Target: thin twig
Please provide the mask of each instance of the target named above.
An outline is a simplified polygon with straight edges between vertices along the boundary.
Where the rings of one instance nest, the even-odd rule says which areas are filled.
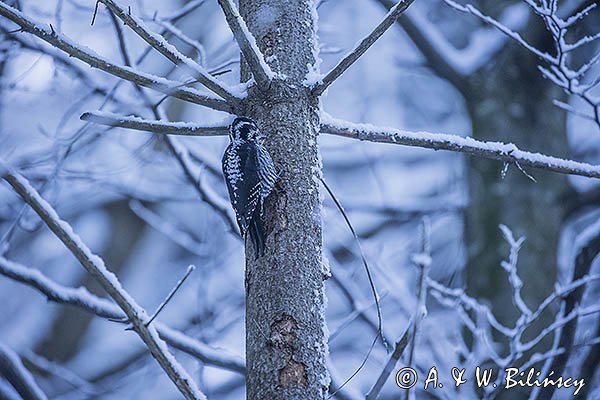
[[[355,48],[343,58],[339,62],[331,71],[327,73],[320,83],[315,86],[312,91],[314,95],[320,95],[367,51],[393,24],[398,17],[412,4],[414,0],[399,0],[389,11],[386,16],[374,30],[357,44]]]
[[[414,322],[411,334],[412,339],[410,344],[407,362],[407,367],[413,367],[415,351],[417,344],[421,322],[427,313],[426,308],[427,293],[428,291],[427,279],[429,274],[429,268],[431,263],[430,224],[429,217],[425,216],[422,221],[421,228],[421,246],[420,253],[412,255],[412,261],[419,269],[417,287],[417,299],[416,308],[414,314]],[[407,397],[411,397],[411,389],[406,389]],[[412,394],[414,397],[414,392]]]
[[[0,15],[9,19],[20,26],[22,30],[36,36],[72,56],[92,66],[122,79],[133,82],[141,86],[147,87],[179,99],[211,108],[217,110],[228,112],[233,112],[232,107],[225,101],[216,97],[204,95],[194,89],[183,87],[179,87],[180,83],[115,64],[105,58],[83,48],[67,37],[50,29],[44,28],[42,24],[31,19],[19,11],[5,4],[0,1]]]
[[[372,388],[370,389],[365,398],[367,400],[376,400],[380,392],[392,371],[396,365],[403,353],[411,338],[411,333],[413,324],[413,320],[410,320],[404,332],[395,343],[394,350],[390,356],[384,368],[380,374]]]
[[[142,21],[126,11],[122,8],[113,0],[98,0],[103,4],[145,41],[157,51],[176,65],[183,68],[189,74],[199,82],[212,91],[226,100],[233,106],[239,102],[240,98],[233,94],[231,90],[212,76],[200,65],[191,59],[181,53],[173,46],[168,43],[165,38],[158,34],[151,31],[145,25]]]
[[[557,58],[545,52],[541,51],[529,43],[518,33],[511,30],[498,21],[484,14],[480,11],[470,4],[462,5],[452,0],[443,0],[446,4],[455,9],[462,12],[471,14],[492,25],[509,37],[513,39],[523,47],[543,60],[550,63],[556,63]]]
[[[124,319],[124,314],[113,302],[98,297],[90,293],[84,288],[72,288],[63,286],[44,275],[41,271],[24,266],[13,261],[0,257],[0,274],[13,280],[34,288],[47,297],[48,300],[61,304],[73,305],[87,312],[103,318],[112,319]],[[162,339],[172,346],[190,355],[207,364],[242,374],[245,374],[245,361],[239,357],[230,355],[222,349],[218,350],[161,323],[157,322],[154,326]]]
[[[523,151],[518,149],[516,145],[497,142],[489,142],[479,141],[470,137],[463,137],[456,135],[436,133],[403,131],[398,129],[378,127],[368,124],[361,124],[338,120],[325,115],[322,119],[321,132],[350,138],[375,142],[420,147],[438,150],[446,150],[463,153],[468,155],[511,163],[517,162],[522,166],[527,166],[560,173],[590,177],[600,178],[600,166],[592,165],[571,160],[563,159],[542,154]]]
[[[6,167],[1,167],[6,171],[2,171],[2,176],[22,198],[25,202],[29,204],[51,230],[65,245],[84,267],[100,284],[123,311],[132,325],[134,330],[146,345],[159,364],[186,399],[191,400],[206,399],[205,395],[200,391],[194,381],[171,354],[154,327],[144,325],[148,318],[147,314],[123,288],[115,275],[107,269],[102,259],[91,251],[72,230],[68,223],[61,219],[52,207],[43,199],[24,177],[10,170]]]
[[[254,37],[250,32],[246,24],[232,0],[217,0],[223,10],[226,20],[234,36],[258,86],[264,90],[268,88],[274,75],[268,64],[265,62],[263,54],[259,50]]]
[[[200,196],[202,200],[212,207],[223,219],[228,226],[230,230],[237,238],[242,239],[238,233],[239,229],[231,208],[228,202],[205,183],[202,178],[201,170],[191,161],[189,153],[186,147],[177,140],[177,138],[167,135],[165,138],[166,143],[184,172],[188,180],[192,183],[194,188]]]
[[[350,377],[345,380],[329,397],[332,397],[357,375],[365,365],[369,358],[379,337],[387,350],[388,346],[383,333],[382,319],[381,312],[381,308],[379,303],[379,299],[368,263],[357,234],[342,206],[333,192],[322,177],[320,177],[321,182],[341,213],[355,240],[359,249],[363,265],[365,269],[372,293],[373,293],[375,303],[378,317],[378,329],[373,341],[370,346],[367,354],[360,365]]]
[[[23,365],[18,355],[11,349],[2,343],[0,341],[0,375],[6,378],[23,399],[32,400],[47,400],[47,397],[37,384],[30,373]]]
[[[154,313],[146,323],[146,326],[150,325],[172,298],[185,281],[189,276],[195,269],[195,265],[189,265],[183,277],[177,282],[175,286],[170,292],[164,300],[158,307]]]

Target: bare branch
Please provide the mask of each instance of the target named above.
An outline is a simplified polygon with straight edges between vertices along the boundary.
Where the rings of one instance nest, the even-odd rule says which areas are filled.
[[[573,25],[581,20],[586,16],[594,9],[599,5],[597,3],[593,3],[588,5],[580,11],[570,16],[563,20],[561,18],[559,26],[562,28],[567,28]]]
[[[189,276],[195,269],[195,265],[189,265],[184,275],[176,284],[166,297],[157,308],[153,315],[150,318],[146,324],[147,325],[151,324],[155,319],[162,311],[170,301],[186,280]]]
[[[23,399],[34,400],[47,400],[47,397],[39,387],[28,370],[23,365],[18,355],[11,349],[2,343],[0,341],[0,375],[6,378]]]
[[[462,5],[452,0],[442,0],[449,6],[459,11],[473,15],[495,27],[503,33],[514,40],[529,51],[549,63],[557,63],[557,58],[545,52],[541,51],[529,43],[518,33],[511,30],[495,19],[486,15],[470,4]]]
[[[0,1],[0,14],[20,26],[22,31],[28,32],[38,37],[57,48],[93,67],[97,68],[122,79],[133,82],[141,86],[147,87],[179,99],[211,108],[217,110],[228,112],[232,112],[232,108],[227,102],[216,97],[204,95],[194,89],[183,87],[180,83],[138,71],[128,67],[118,65],[78,45],[67,37],[49,28],[44,28],[42,24],[31,19],[19,11],[5,4]]]
[[[571,44],[565,44],[563,47],[563,52],[568,53],[566,52],[571,52],[585,45],[593,42],[599,39],[600,39],[600,33],[596,33],[595,35],[591,35],[585,36],[579,39],[575,42]]]
[[[127,116],[106,112],[99,112],[87,112],[81,115],[80,119],[103,125],[155,133],[188,136],[223,136],[228,134],[228,126],[221,125],[209,126],[200,126],[192,123],[178,122],[173,122],[158,120],[148,120],[133,116]]]
[[[463,48],[455,47],[433,22],[429,21],[426,14],[420,10],[413,8],[411,13],[407,13],[396,21],[403,29],[427,60],[428,66],[441,76],[445,78],[459,88],[464,88],[466,78],[486,65],[508,42],[509,38],[494,28],[486,26],[473,31],[469,36],[467,45]],[[529,18],[529,9],[524,3],[516,3],[505,8],[499,18],[500,23],[515,31],[519,31],[526,25]],[[388,9],[395,5],[395,0],[377,0]]]
[[[383,128],[368,124],[353,123],[334,119],[324,114],[322,118],[321,132],[351,138],[373,142],[395,144],[428,148],[436,150],[448,150],[467,154],[472,156],[501,161],[507,163],[518,163],[522,166],[527,166],[566,174],[577,175],[596,178],[600,178],[600,166],[592,165],[571,160],[563,159],[537,153],[533,153],[520,150],[516,145],[497,142],[487,142],[479,141],[470,137],[464,137],[448,134],[404,131],[392,128]]]
[[[198,167],[191,161],[189,153],[186,147],[180,143],[176,138],[167,135],[165,139],[172,153],[173,153],[189,181],[193,184],[194,188],[200,196],[202,200],[209,204],[222,218],[236,237],[241,238],[240,236],[235,234],[238,230],[237,224],[228,201],[215,192],[207,185],[202,180],[202,174]]]
[[[133,329],[140,337],[157,361],[186,399],[191,400],[206,399],[204,395],[198,388],[193,380],[172,355],[154,327],[145,325],[148,319],[148,315],[122,287],[116,276],[106,268],[102,259],[91,251],[72,230],[68,223],[61,219],[55,211],[38,193],[25,178],[14,172],[7,170],[2,172],[2,176],[13,188],[34,210],[46,224],[49,228],[65,245],[84,267],[100,284],[123,311],[132,325]]]
[[[556,322],[567,319],[574,314],[576,316],[564,324],[563,328],[558,331],[559,339],[556,347],[563,348],[566,352],[548,361],[544,368],[547,371],[553,371],[559,375],[563,373],[570,358],[575,341],[578,324],[578,316],[583,314],[582,309],[585,310],[582,305],[582,301],[586,286],[580,286],[567,294],[563,299],[564,303],[564,307]],[[587,227],[580,234],[575,243],[576,252],[573,270],[572,281],[583,279],[589,275],[593,263],[600,252],[600,223],[596,222]],[[551,388],[540,388],[535,399],[552,398],[555,390]]]
[[[197,56],[198,61],[196,61],[199,65],[203,66],[207,66],[207,61],[206,50],[203,44],[197,40],[190,37],[186,34],[180,29],[170,22],[157,19],[152,19],[152,22],[160,26],[165,34],[169,34],[174,37],[191,47],[198,53]],[[213,71],[207,71],[213,76]]]
[[[411,256],[411,261],[418,269],[417,294],[417,301],[414,314],[414,322],[411,328],[411,342],[408,350],[407,363],[407,367],[413,367],[415,351],[420,334],[420,329],[421,323],[427,314],[427,280],[429,273],[429,269],[432,261],[431,254],[431,239],[430,235],[431,229],[429,216],[424,216],[421,225],[421,252]],[[414,398],[414,392],[409,389],[406,391],[409,399]]]
[[[338,62],[338,64],[329,72],[325,76],[319,84],[314,87],[313,94],[320,95],[338,78],[364,54],[393,24],[398,17],[412,4],[414,0],[400,0],[389,11],[386,16],[372,32],[358,43],[354,49]]]
[[[41,271],[27,267],[10,260],[0,257],[0,274],[21,283],[36,289],[46,296],[49,300],[58,303],[72,305],[103,318],[112,319],[122,319],[125,315],[113,302],[98,297],[90,293],[84,288],[70,288],[59,284],[44,275]],[[203,343],[161,323],[158,322],[154,324],[161,338],[170,345],[198,359],[207,364],[244,374],[245,370],[245,361],[239,357],[227,354],[226,350],[217,350]]]
[[[128,13],[112,0],[98,0],[103,4],[145,41],[156,50],[176,65],[181,67],[194,78],[209,89],[226,100],[233,106],[239,102],[240,98],[234,94],[231,90],[215,78],[199,64],[181,53],[173,46],[168,43],[165,38],[158,34],[150,31],[141,20]]]
[[[223,11],[228,24],[234,36],[258,86],[263,90],[269,87],[270,83],[274,76],[273,72],[265,61],[263,55],[258,48],[254,37],[247,27],[245,22],[240,15],[238,9],[231,0],[218,0]]]
[[[522,244],[526,238],[523,237],[515,239],[511,230],[506,225],[500,225],[500,229],[502,232],[505,239],[509,243],[510,248],[509,261],[501,261],[501,266],[504,268],[508,275],[508,280],[512,290],[513,303],[515,306],[523,316],[528,317],[531,315],[531,311],[524,301],[521,294],[523,283],[518,274],[517,270],[518,254]]]

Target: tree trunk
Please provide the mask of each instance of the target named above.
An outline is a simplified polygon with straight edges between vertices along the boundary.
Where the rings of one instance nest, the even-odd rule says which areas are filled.
[[[310,66],[315,63],[317,44],[313,1],[307,0],[284,3],[278,0],[240,0],[240,11],[271,68],[278,76],[273,80],[269,89],[263,92],[255,86],[250,92],[244,104],[247,115],[256,120],[260,128],[268,134],[265,144],[272,156],[280,175],[279,183],[267,201],[265,209],[266,253],[257,261],[248,243],[246,263],[246,328],[247,398],[259,400],[270,399],[324,399],[330,379],[325,365],[327,351],[327,340],[324,311],[325,307],[324,282],[325,276],[322,259],[322,235],[319,190],[320,161],[317,143],[319,122],[318,101],[302,83]]]
[[[539,304],[552,288],[556,274],[556,252],[563,212],[562,205],[558,200],[567,188],[566,178],[562,175],[528,170],[539,183],[534,183],[514,165],[510,166],[505,178],[501,176],[501,165],[484,160],[471,158],[469,178],[471,203],[467,213],[467,238],[469,245],[469,260],[467,266],[468,286],[475,297],[489,298],[502,321],[513,320],[516,316],[514,308],[505,306],[512,302],[505,271],[500,268],[501,261],[507,259],[507,246],[497,225],[504,224],[510,227],[517,236],[526,236],[527,240],[519,253],[519,274],[528,287],[523,296],[528,304]],[[465,94],[472,116],[474,137],[483,140],[496,140],[515,143],[520,147],[562,157],[566,156],[565,114],[552,105],[552,99],[561,97],[561,91],[541,77],[530,55],[515,44],[511,44],[508,49],[496,57],[494,69],[482,71],[471,77],[470,89]],[[514,63],[514,59],[526,59],[528,62]],[[543,317],[539,322],[548,323]]]

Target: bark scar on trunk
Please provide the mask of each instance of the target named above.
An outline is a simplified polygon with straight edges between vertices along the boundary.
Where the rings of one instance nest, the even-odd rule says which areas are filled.
[[[308,382],[306,368],[306,364],[294,360],[294,354],[296,337],[297,323],[293,317],[287,314],[284,314],[271,324],[270,343],[274,348],[278,349],[285,364],[279,371],[278,383],[280,387],[285,388],[295,385],[300,386],[307,387]]]

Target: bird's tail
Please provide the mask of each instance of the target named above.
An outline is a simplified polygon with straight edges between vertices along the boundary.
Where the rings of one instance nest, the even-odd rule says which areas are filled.
[[[265,240],[264,233],[261,216],[259,213],[256,213],[250,224],[249,231],[250,237],[254,250],[255,256],[256,260],[264,254],[265,246]]]

